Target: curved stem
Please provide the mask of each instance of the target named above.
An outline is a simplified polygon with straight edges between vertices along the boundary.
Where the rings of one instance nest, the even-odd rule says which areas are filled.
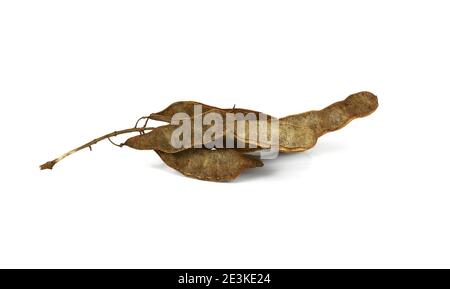
[[[83,149],[88,148],[92,150],[91,146],[102,140],[107,139],[109,139],[118,135],[123,134],[134,132],[142,132],[147,130],[151,130],[154,128],[148,127],[144,127],[140,128],[131,128],[113,132],[100,137],[93,140],[85,144],[66,153],[51,161],[49,161],[39,166],[41,170],[48,169],[52,169],[54,165],[66,157],[70,155]],[[121,146],[123,145],[119,145],[117,146]]]

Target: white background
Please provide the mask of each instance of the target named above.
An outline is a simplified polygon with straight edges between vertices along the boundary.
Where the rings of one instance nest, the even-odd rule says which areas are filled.
[[[411,268],[450,267],[450,193],[448,181],[449,149],[448,129],[450,58],[450,7],[446,1],[240,1],[2,1],[0,5],[0,80],[1,112],[0,267],[75,268],[329,268]],[[177,100],[195,100],[221,107],[245,107],[280,116],[321,108],[363,89],[378,94],[380,106],[372,116],[356,120],[340,131],[323,136],[314,148],[304,153],[283,156],[245,173],[233,183],[213,183],[188,178],[165,166],[155,153],[115,147],[105,142],[67,158],[50,171],[40,171],[38,165],[93,138],[115,130],[131,127],[139,116],[158,111]]]

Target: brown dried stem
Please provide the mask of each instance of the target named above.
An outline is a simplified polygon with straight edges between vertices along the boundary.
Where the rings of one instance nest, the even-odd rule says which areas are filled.
[[[141,127],[137,128],[131,128],[113,132],[100,137],[93,140],[85,144],[66,153],[51,161],[49,161],[39,166],[41,170],[48,169],[52,169],[54,165],[63,159],[70,155],[83,149],[88,148],[92,150],[91,146],[102,140],[109,139],[111,142],[110,138],[118,135],[135,132],[143,132],[147,130],[151,130],[154,128],[150,127]],[[122,143],[121,145],[117,145],[117,146],[122,147]]]

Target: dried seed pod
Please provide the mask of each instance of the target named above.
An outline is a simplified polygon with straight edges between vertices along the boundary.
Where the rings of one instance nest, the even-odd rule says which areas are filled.
[[[253,150],[257,148],[270,148],[271,143],[258,138],[258,134],[250,134],[250,127],[253,125],[259,132],[259,127],[260,123],[256,120],[236,120],[229,127],[224,123],[219,133],[215,133],[208,142],[204,140],[204,135],[197,131],[195,123],[198,119],[201,129],[201,133],[206,133],[214,124],[204,124],[202,119],[207,112],[191,118],[182,121],[190,121],[190,141],[183,144],[183,146],[173,146],[172,139],[175,132],[180,129],[182,124],[176,125],[171,124],[158,127],[147,133],[129,138],[123,145],[136,149],[143,150],[157,150],[169,153],[176,153],[191,148],[205,146],[211,148],[211,143],[222,144],[220,148],[226,147],[226,138],[228,137],[234,142],[244,143],[245,147],[238,147],[234,146],[233,148],[244,149],[249,149]],[[222,120],[226,119],[226,112],[214,109],[208,113],[216,113],[220,116]],[[245,130],[240,133],[238,128],[241,123]],[[270,129],[271,118],[267,117],[268,129]],[[268,117],[262,114],[260,116]]]
[[[314,130],[306,126],[300,126],[285,122],[280,122],[275,119],[268,119],[266,123],[262,123],[258,121],[249,121],[245,127],[245,131],[242,133],[236,133],[236,128],[235,128],[233,137],[243,143],[250,147],[257,147],[260,149],[269,149],[277,145],[280,152],[300,152],[309,149],[315,145],[318,138]],[[254,124],[255,133],[250,133],[250,127]],[[278,143],[273,141],[278,139]]]
[[[309,127],[305,126],[298,126],[288,123],[280,121],[279,126],[279,152],[301,152],[311,148],[317,143],[318,137],[313,129]]]
[[[168,153],[173,153],[181,151],[187,148],[176,148],[172,145],[171,141],[172,135],[179,126],[171,125],[164,125],[156,128],[149,132],[144,134],[134,136],[127,139],[123,145],[139,150],[159,150]]]
[[[229,112],[230,113],[241,113],[245,114],[249,113],[253,113],[258,116],[260,112],[252,110],[240,108],[235,108],[223,109],[198,102],[192,101],[179,101],[173,103],[163,110],[159,112],[150,114],[149,119],[167,122],[170,123],[173,116],[177,113],[186,113],[190,118],[194,118],[194,107],[197,105],[201,106],[202,110],[202,114],[214,111],[221,111],[225,113]]]
[[[356,118],[367,116],[376,110],[378,106],[378,101],[376,96],[369,92],[364,91],[357,93],[351,95],[344,100],[335,103],[319,111],[313,111],[287,116],[280,119],[280,125],[283,123],[287,123],[302,127],[308,127],[314,130],[315,134],[319,137],[326,133],[340,129]]]
[[[240,175],[245,169],[258,167],[262,167],[263,163],[261,160],[242,154],[235,150],[231,149],[210,150],[208,149],[190,149],[175,153],[168,153],[157,151],[156,152],[167,165],[187,176],[203,180],[214,181],[231,181]]]
[[[230,132],[229,128],[225,128],[221,134],[215,135],[213,139],[207,143],[203,142],[203,136],[200,140],[199,146],[210,146],[210,142],[221,143],[224,149],[227,137],[232,138],[234,143],[240,143],[244,146],[234,146],[233,148],[243,151],[254,151],[262,149],[270,149],[274,144],[272,141],[272,129],[271,131],[272,120],[268,119],[266,126],[266,137],[261,138],[260,122],[256,120],[252,121],[245,121],[244,126],[244,131],[238,132],[237,128],[240,121],[236,121],[234,124],[233,132]],[[147,133],[129,138],[124,144],[125,145],[138,150],[158,150],[167,153],[175,153],[195,147],[194,137],[195,133],[193,123],[191,126],[191,140],[182,147],[174,147],[171,142],[173,133],[180,127],[176,125],[167,125],[158,127]],[[315,145],[318,137],[313,129],[307,126],[301,126],[295,125],[285,122],[280,122],[278,134],[279,136],[279,150],[282,152],[299,152],[307,150]],[[210,127],[207,125],[203,125],[202,130],[204,132]],[[255,129],[257,133],[250,133],[251,126]]]
[[[191,126],[191,132],[190,141],[178,147],[173,146],[172,137],[176,130],[181,127],[177,125],[170,125],[170,124],[155,128],[151,132],[140,135],[137,135],[130,138],[123,143],[123,145],[136,149],[141,150],[156,150],[161,151],[167,153],[175,153],[189,149],[194,147],[196,143],[195,137],[194,126]],[[201,147],[204,146],[210,143],[203,143],[203,139],[202,135],[197,146]],[[214,137],[212,141],[214,141],[217,139],[223,138],[222,134]]]
[[[183,147],[176,147],[172,145],[172,134],[180,127],[173,125],[166,125],[155,128],[151,132],[134,136],[126,140],[122,145],[124,145],[139,150],[158,150],[167,153],[175,153],[189,149],[194,147],[195,142],[193,131],[191,134],[191,141]],[[270,148],[270,144],[251,140],[248,140],[231,135],[234,144],[233,148],[244,151],[254,151],[263,148]],[[221,148],[226,148],[226,141],[227,135],[225,130],[223,134],[215,135],[210,142],[203,142],[203,137],[199,146],[213,147],[212,143],[222,143]],[[237,143],[241,143],[242,145],[238,147]]]
[[[344,100],[335,103],[319,111],[311,111],[299,114],[292,115],[279,119],[279,148],[281,152],[298,152],[307,150],[315,145],[319,137],[326,133],[340,129],[356,118],[364,117],[375,111],[378,106],[377,96],[369,92],[364,91],[350,95]],[[240,112],[245,113],[252,112],[258,115],[260,112],[243,109],[219,109],[215,107],[195,102],[176,102],[164,110],[154,115],[156,119],[162,119],[169,122],[173,114],[177,112],[186,112],[189,116],[193,115],[193,108],[195,104],[204,106],[203,114],[214,111],[223,114],[227,112]],[[247,126],[244,135],[238,135],[234,132],[234,137],[243,143],[251,144],[260,148],[269,148],[271,143],[261,141],[258,135],[251,137]],[[272,118],[268,116],[268,137],[271,138],[270,121]],[[227,131],[224,135],[229,135]]]
[[[185,113],[189,116],[185,119],[180,119],[184,121],[188,119],[192,120],[191,127],[194,128],[193,121],[197,118],[202,118],[211,113],[216,113],[220,115],[224,121],[227,119],[227,113],[233,114],[237,117],[238,113],[244,118],[250,116],[257,120],[266,119],[269,124],[268,130],[270,128],[270,124],[274,117],[258,111],[240,108],[223,109],[198,102],[192,101],[181,101],[173,103],[163,110],[157,113],[153,113],[147,118],[160,121],[171,122],[173,116],[177,113]],[[250,123],[252,123],[252,120],[236,120],[232,128],[224,126],[222,134],[214,135],[213,143],[222,143],[222,148],[226,148],[226,138],[234,139],[234,141],[245,145],[245,147],[233,146],[242,151],[254,151],[263,148],[270,148],[271,143],[260,139],[258,135],[252,136],[249,132]],[[149,138],[153,135],[148,135],[141,137],[137,137],[124,144],[140,149],[158,149],[153,145],[145,145],[147,142],[144,138]],[[164,140],[160,140],[166,144],[160,150],[171,153],[183,150],[182,148],[178,149],[172,148],[168,144],[170,139],[168,134],[165,134]],[[195,114],[194,108],[197,105],[201,106],[201,113],[196,115]],[[239,134],[237,128],[244,123],[245,131]],[[202,130],[204,132],[208,130],[212,125],[203,125]],[[164,129],[175,131],[176,127],[169,128]],[[193,136],[195,132],[193,129],[190,136]],[[255,126],[260,127],[257,121]],[[160,133],[155,130],[154,134]],[[208,145],[208,143],[203,143],[203,145]]]
[[[188,114],[190,118],[194,118],[194,109],[195,105],[202,105],[202,113],[208,112],[214,110],[219,109],[218,107],[210,106],[199,102],[191,101],[179,101],[173,103],[166,108],[159,112],[150,114],[149,119],[161,121],[165,122],[170,123],[173,116],[178,113],[184,113]]]

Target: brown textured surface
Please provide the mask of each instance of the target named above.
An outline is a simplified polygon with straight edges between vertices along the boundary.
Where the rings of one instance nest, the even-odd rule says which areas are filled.
[[[137,135],[132,137],[125,141],[124,145],[135,149],[142,150],[158,150],[169,153],[173,153],[185,150],[185,148],[181,148],[177,149],[171,145],[171,138],[172,134],[177,127],[173,125],[165,125],[156,128],[149,132],[141,135]]]
[[[298,126],[280,121],[279,126],[279,152],[301,152],[311,148],[316,144],[318,138],[314,130],[309,127],[305,126]]]
[[[135,149],[144,150],[157,150],[169,153],[176,153],[193,147],[194,141],[195,129],[194,125],[195,119],[203,117],[204,114],[208,112],[207,112],[186,120],[191,122],[191,146],[176,148],[171,145],[171,141],[172,135],[176,129],[180,127],[180,125],[174,125],[170,124],[158,127],[152,130],[151,132],[129,138],[124,144],[125,145]],[[246,146],[243,150],[256,147],[269,148],[271,143],[266,142],[262,142],[257,138],[251,138],[249,132],[249,125],[245,125],[245,132],[241,135],[237,135],[237,125],[239,121],[234,123],[234,134],[228,131],[225,122],[223,125],[223,131],[219,134],[214,136],[213,140],[220,140],[225,145],[225,139],[227,135],[232,136],[236,143],[238,141],[246,145]],[[214,109],[209,111],[210,113],[213,112],[220,114],[225,119],[226,112],[219,109]],[[204,132],[214,125],[202,125],[202,132]],[[256,125],[260,124],[255,120]],[[208,145],[208,143],[202,143],[204,145]],[[268,120],[270,126],[270,117]]]
[[[318,138],[326,133],[342,128],[352,120],[356,118],[363,117],[375,111],[378,105],[377,97],[369,92],[361,92],[351,95],[344,100],[335,103],[321,110],[302,113],[284,117],[279,120],[279,145],[280,152],[300,152],[312,148],[316,143]],[[181,148],[174,148],[171,144],[171,138],[172,134],[178,126],[174,125],[167,125],[156,128],[151,132],[133,137],[126,141],[125,145],[136,149],[149,150],[153,149],[162,151],[168,153],[174,153],[193,147]],[[250,144],[261,148],[269,148],[272,144],[260,140],[257,135],[252,138],[249,133],[249,125],[245,126],[245,133],[242,135],[236,135],[236,121],[235,128],[234,139],[246,144],[247,149]],[[163,111],[167,117],[176,110],[186,107],[188,113],[194,110],[190,110],[193,104],[200,104],[193,102],[184,102],[173,104]],[[224,118],[226,111],[208,106],[206,106],[213,109],[205,110],[202,115],[194,116],[199,118],[209,112],[215,112],[221,114]],[[191,143],[193,143],[194,131],[193,119],[190,119],[191,123]],[[267,133],[270,140],[271,134],[270,127],[272,118],[268,118],[268,129]],[[219,139],[229,134],[224,126],[223,133],[215,137]],[[203,125],[203,133],[211,126],[207,125]],[[259,122],[255,121],[258,127]]]
[[[376,110],[378,106],[378,100],[376,96],[369,92],[364,91],[350,95],[344,100],[335,103],[321,110],[315,111],[311,111],[299,114],[291,115],[280,119],[280,152],[292,152],[303,151],[314,146],[318,138],[326,133],[340,129],[346,125],[354,119],[367,116]]]
[[[198,102],[192,101],[179,101],[173,103],[163,110],[156,113],[152,113],[149,117],[150,119],[162,121],[170,123],[173,116],[177,113],[186,113],[190,118],[194,117],[194,105],[202,105],[202,114],[214,111],[220,111],[226,113],[226,112],[235,113],[254,113],[258,116],[260,112],[247,109],[239,108],[235,108],[223,109]]]
[[[214,181],[229,181],[234,179],[240,175],[245,169],[259,167],[264,166],[261,160],[244,155],[232,149],[215,150],[201,149],[189,149],[176,153],[165,153],[160,151],[156,151],[163,161],[169,166],[187,176],[203,180]]]
[[[296,114],[280,118],[280,123],[287,123],[302,127],[308,127],[314,130],[315,134],[319,137],[328,132],[334,131],[343,127],[356,118],[364,117],[370,114],[376,110],[378,106],[378,100],[375,95],[366,91],[356,93],[351,95],[344,100],[335,103],[321,110],[315,111],[311,111],[299,114]]]

